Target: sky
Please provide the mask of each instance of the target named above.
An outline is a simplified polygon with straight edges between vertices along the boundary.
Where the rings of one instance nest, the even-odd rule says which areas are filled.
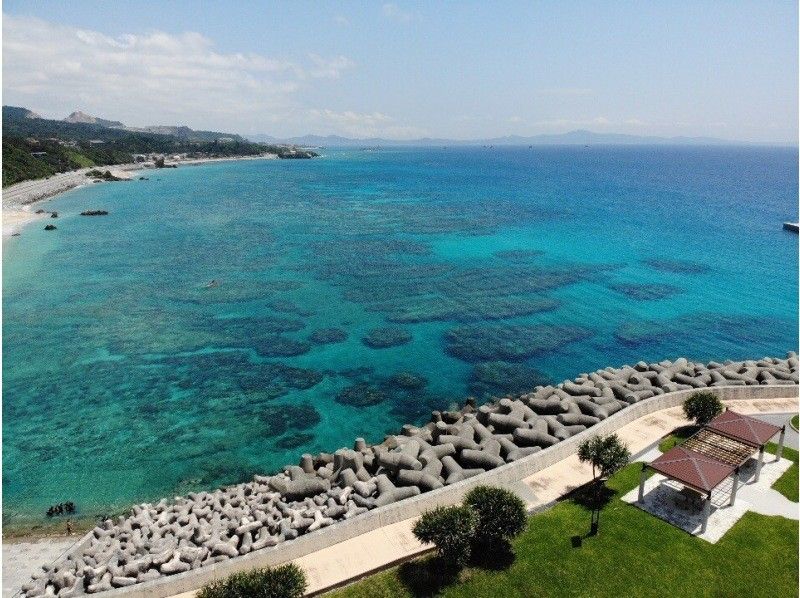
[[[3,104],[25,106],[49,118],[62,118],[75,109],[130,125],[181,124],[195,128],[283,137],[312,133],[403,139],[426,137],[465,139],[567,132],[575,129],[657,136],[709,136],[734,140],[790,143],[798,142],[798,8],[796,0],[615,2],[553,1],[329,2],[138,1],[134,2],[4,0],[3,5]]]

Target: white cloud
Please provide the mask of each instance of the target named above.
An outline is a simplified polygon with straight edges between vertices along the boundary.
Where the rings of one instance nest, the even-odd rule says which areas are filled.
[[[353,68],[355,64],[352,60],[342,55],[326,58],[320,56],[311,52],[308,56],[314,66],[310,71],[311,77],[338,79],[341,75],[342,71]]]
[[[424,129],[397,124],[393,118],[380,112],[364,113],[359,113],[352,111],[336,111],[329,109],[313,109],[307,111],[306,120],[327,133],[332,133],[356,138],[381,137],[396,139],[412,139],[425,136],[429,133]]]
[[[3,14],[3,101],[26,106],[52,117],[61,117],[74,108],[135,125],[166,123],[253,131],[253,123],[269,123],[300,110],[299,91],[308,87],[316,79],[337,79],[355,64],[348,58],[340,55],[327,57],[313,54],[294,62],[253,53],[225,52],[217,50],[212,40],[193,32],[174,34],[157,31],[111,37],[98,32],[52,23],[39,19]]]
[[[414,18],[414,14],[410,12],[402,10],[395,3],[385,3],[382,8],[383,14],[386,17],[401,23],[410,23]]]

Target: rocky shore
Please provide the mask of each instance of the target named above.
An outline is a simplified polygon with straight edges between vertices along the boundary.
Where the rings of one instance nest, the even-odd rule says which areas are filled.
[[[767,358],[737,362],[694,363],[683,358],[672,361],[602,369],[553,386],[542,386],[518,397],[501,399],[479,407],[470,399],[459,411],[433,412],[428,423],[420,427],[405,425],[400,434],[386,437],[380,444],[370,445],[358,437],[351,448],[315,455],[307,454],[275,476],[255,476],[253,481],[210,492],[190,493],[186,497],[135,506],[128,516],[96,526],[87,540],[53,566],[44,566],[23,589],[24,596],[75,596],[123,587],[213,564],[280,543],[380,507],[481,474],[544,449],[581,432],[629,405],[668,392],[726,386],[798,384],[798,358],[793,352],[784,359]]]

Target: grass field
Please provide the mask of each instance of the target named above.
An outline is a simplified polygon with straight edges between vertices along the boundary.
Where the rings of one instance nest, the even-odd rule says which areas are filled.
[[[654,596],[743,596],[750,598],[765,596],[796,596],[798,584],[798,525],[795,521],[748,512],[716,545],[698,539],[620,500],[621,496],[637,485],[641,464],[631,464],[610,479],[607,486],[616,493],[601,512],[599,535],[586,538],[590,522],[590,512],[578,498],[567,498],[550,510],[530,518],[528,529],[514,543],[515,556],[510,562],[474,563],[453,580],[443,575],[435,557],[429,556],[403,564],[332,593],[337,598],[363,598],[443,595],[448,597],[565,596],[603,597]],[[787,450],[784,454],[797,462],[797,451]],[[793,469],[795,494],[797,490],[797,465]]]

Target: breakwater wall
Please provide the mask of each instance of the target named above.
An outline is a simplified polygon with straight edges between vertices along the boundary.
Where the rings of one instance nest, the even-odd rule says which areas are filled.
[[[522,397],[504,399],[477,408],[469,403],[459,411],[433,413],[430,423],[420,427],[405,426],[400,434],[371,447],[358,438],[353,449],[341,449],[332,454],[304,455],[298,464],[275,476],[256,476],[254,481],[211,492],[195,493],[174,501],[134,506],[130,516],[107,522],[91,531],[66,558],[36,575],[23,589],[25,596],[57,595],[68,596],[101,592],[110,596],[162,597],[197,588],[209,581],[245,569],[279,564],[381,527],[416,516],[435,506],[459,502],[467,491],[479,484],[502,485],[520,480],[575,453],[580,443],[591,435],[609,433],[649,413],[681,404],[686,397],[700,388],[710,388],[724,400],[776,398],[797,395],[798,363],[795,353],[784,359],[698,364],[683,359],[600,370],[554,386],[540,387]]]

